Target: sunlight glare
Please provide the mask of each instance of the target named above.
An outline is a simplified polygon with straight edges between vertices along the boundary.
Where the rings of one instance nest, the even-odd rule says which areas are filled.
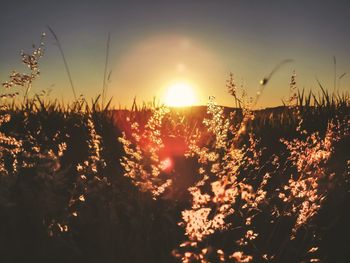
[[[169,86],[166,91],[164,98],[164,102],[167,106],[176,107],[180,107],[189,106],[193,105],[197,103],[197,99],[193,88],[190,84],[183,82],[178,82]]]
[[[169,172],[173,167],[173,163],[171,159],[168,157],[162,161],[161,162],[161,170],[165,172]]]

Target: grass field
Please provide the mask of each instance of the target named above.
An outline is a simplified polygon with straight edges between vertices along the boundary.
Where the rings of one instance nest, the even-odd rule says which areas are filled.
[[[64,105],[41,94],[29,96],[28,89],[39,73],[37,62],[41,55],[39,48],[33,55],[22,54],[23,61],[33,73],[27,76],[14,72],[4,87],[10,92],[16,86],[25,87],[23,95],[7,92],[2,97],[0,118],[0,262],[348,262],[350,238],[350,166],[349,95],[329,92],[320,85],[320,91],[308,93],[297,89],[294,74],[291,83],[291,98],[283,107],[255,110],[229,89],[230,95],[239,107],[235,108],[219,107],[212,98],[206,107],[170,108],[160,105],[138,106],[134,104],[131,110],[116,109],[102,104],[99,98],[89,103],[82,97],[71,104]]]

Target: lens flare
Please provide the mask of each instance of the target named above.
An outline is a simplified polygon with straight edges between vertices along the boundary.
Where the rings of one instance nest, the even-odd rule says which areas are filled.
[[[173,163],[171,159],[171,158],[168,157],[166,158],[163,160],[162,159],[160,166],[161,164],[161,170],[165,172],[167,172],[171,171],[171,170],[173,167]]]

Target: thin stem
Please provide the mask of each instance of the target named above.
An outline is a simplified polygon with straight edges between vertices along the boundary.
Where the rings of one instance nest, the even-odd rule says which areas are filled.
[[[73,82],[70,71],[68,65],[67,61],[66,60],[65,55],[60,42],[56,34],[53,29],[49,26],[47,26],[49,30],[53,36],[55,40],[61,54],[65,67],[70,83],[73,93],[75,101],[77,100],[77,98]]]
[[[336,78],[337,74],[336,63],[336,58],[337,57],[333,56],[334,68],[334,91],[332,92],[336,92]]]
[[[106,46],[106,55],[105,60],[104,75],[103,79],[102,96],[102,108],[104,108],[105,98],[107,90],[106,83],[107,71],[109,56],[110,38],[110,33],[108,33],[107,41]]]

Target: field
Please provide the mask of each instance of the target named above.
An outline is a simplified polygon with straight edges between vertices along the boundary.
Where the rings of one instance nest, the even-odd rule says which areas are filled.
[[[172,108],[154,104],[139,106],[135,103],[131,109],[115,109],[102,103],[99,97],[89,103],[82,96],[70,104],[63,104],[42,94],[28,96],[28,89],[39,73],[37,62],[41,55],[39,49],[31,55],[22,54],[23,61],[31,71],[30,76],[14,72],[4,87],[10,92],[16,85],[26,89],[20,94],[8,92],[2,96],[0,122],[0,246],[1,262],[348,262],[350,238],[350,143],[349,116],[350,104],[349,95],[329,91],[320,84],[319,91],[309,92],[297,89],[296,76],[292,75],[290,99],[281,107],[254,111],[254,99],[238,96],[232,78],[228,83],[228,94],[237,105],[237,109],[220,107],[213,97],[204,107]],[[262,91],[269,80],[261,82]]]

